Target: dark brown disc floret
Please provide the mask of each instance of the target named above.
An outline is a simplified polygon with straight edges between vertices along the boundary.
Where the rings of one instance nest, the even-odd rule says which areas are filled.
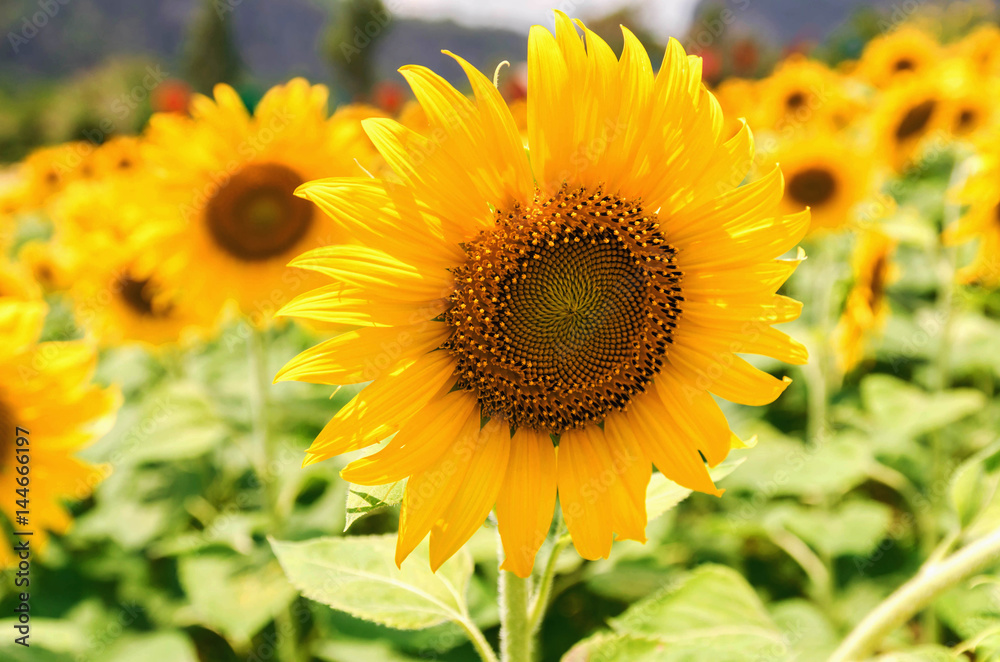
[[[638,201],[586,190],[564,188],[550,199],[537,196],[530,206],[496,212],[495,226],[466,245],[467,261],[455,270],[456,289],[445,317],[453,332],[444,347],[456,357],[459,386],[475,392],[486,416],[501,416],[511,424],[554,433],[604,419],[612,411],[624,409],[635,394],[643,392],[662,365],[681,311],[680,272],[675,262],[676,253],[662,235],[656,213],[647,213]]]

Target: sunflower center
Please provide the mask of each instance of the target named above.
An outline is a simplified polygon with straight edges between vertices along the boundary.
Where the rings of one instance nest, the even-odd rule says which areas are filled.
[[[968,108],[961,110],[956,121],[956,128],[959,130],[965,130],[974,125],[977,119],[977,114],[975,110]]]
[[[804,93],[800,92],[795,92],[786,97],[786,107],[790,110],[795,110],[803,106],[806,101],[806,97]]]
[[[828,201],[834,196],[837,186],[836,181],[830,172],[821,168],[809,168],[795,174],[790,178],[787,189],[789,194],[796,202],[810,206],[818,206]]]
[[[149,291],[149,279],[136,280],[128,276],[122,276],[118,283],[122,301],[135,312],[145,317],[164,317],[169,313],[169,309],[153,308],[153,298]]]
[[[244,165],[209,201],[206,208],[206,220],[209,231],[218,246],[236,258],[246,261],[259,261],[279,256],[293,248],[309,230],[313,221],[313,211],[310,201],[294,196],[294,191],[303,181],[302,177],[286,166],[272,163]]]
[[[897,126],[895,133],[896,140],[904,140],[919,133],[927,126],[936,107],[936,103],[932,98],[916,105],[909,109]]]
[[[894,70],[897,72],[907,71],[911,71],[915,69],[915,65],[914,61],[909,58],[904,57],[896,61],[894,65]]]
[[[501,416],[512,424],[555,433],[604,419],[609,412],[624,409],[634,395],[643,391],[662,364],[680,313],[680,274],[675,261],[675,252],[660,233],[657,215],[645,212],[638,202],[603,193],[565,187],[548,200],[537,194],[531,205],[496,213],[495,226],[466,245],[467,262],[455,269],[456,289],[445,317],[453,333],[443,347],[455,355],[459,387],[475,391],[486,416]]]

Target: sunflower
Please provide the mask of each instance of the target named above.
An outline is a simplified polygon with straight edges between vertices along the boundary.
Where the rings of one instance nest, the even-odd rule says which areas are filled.
[[[933,36],[914,26],[906,25],[890,33],[871,40],[866,47],[856,70],[856,74],[862,79],[879,88],[885,88],[905,78],[922,77],[941,60],[941,47]]]
[[[141,142],[139,138],[132,136],[117,136],[111,138],[96,149],[92,158],[92,165],[95,178],[124,176],[128,177],[132,176],[142,167],[141,154]]]
[[[0,454],[0,490],[11,497],[0,502],[0,510],[12,524],[16,515],[15,492],[20,486],[14,447],[18,428],[26,430],[30,452],[28,498],[30,503],[29,530],[33,531],[31,546],[37,551],[45,546],[49,532],[64,533],[72,522],[63,504],[64,500],[85,498],[106,473],[107,468],[91,465],[74,456],[107,428],[120,404],[120,396],[115,389],[101,387],[91,382],[97,356],[91,346],[81,341],[37,343],[46,312],[45,304],[40,301],[0,300]],[[8,544],[0,545],[0,566],[12,563]]]
[[[0,261],[0,301],[5,300],[28,301],[41,299],[43,291],[40,285],[35,281],[27,268],[19,262]]]
[[[895,171],[904,170],[931,148],[945,140],[950,132],[948,102],[940,81],[928,78],[911,78],[885,91],[881,96],[872,114],[871,127],[877,147],[876,153]]]
[[[840,76],[823,64],[800,55],[794,55],[780,63],[775,69],[771,76],[757,84],[761,90],[748,102],[753,105],[747,109],[746,117],[753,126],[787,132],[796,131],[814,126],[826,127],[853,105]]]
[[[44,292],[60,292],[65,290],[70,286],[72,279],[67,267],[70,262],[70,258],[61,247],[49,241],[31,240],[20,247],[17,254],[17,260],[26,267],[31,276]]]
[[[143,218],[143,210],[130,199],[132,180],[106,177],[100,179],[71,182],[51,203],[49,213],[53,223],[53,232],[51,257],[59,262],[58,269],[71,280],[76,280],[94,269],[102,269],[106,264],[119,262],[124,255],[135,253],[135,244]],[[94,260],[95,255],[103,256],[99,262]]]
[[[809,207],[811,211],[811,229],[838,229],[855,221],[858,204],[866,199],[874,190],[870,157],[853,146],[838,134],[825,133],[788,144],[775,157],[780,164],[786,180],[785,193],[782,204],[784,211],[790,213]]]
[[[958,201],[965,206],[965,212],[956,223],[945,229],[943,237],[946,244],[953,245],[978,239],[978,247],[972,262],[958,271],[958,278],[965,283],[979,283],[987,287],[1000,287],[1000,185],[1000,134],[994,132],[976,142],[980,158],[980,165],[976,172],[972,174],[958,194]]]
[[[21,183],[19,197],[19,211],[26,212],[45,208],[70,182],[93,178],[95,174],[93,159],[95,148],[91,143],[76,141],[50,147],[41,148],[31,153],[20,166],[18,176]]]
[[[988,75],[994,75],[1000,72],[1000,28],[991,24],[982,24],[970,32],[957,42],[951,45],[950,50],[952,54],[967,61],[981,73]]]
[[[735,353],[759,353],[797,364],[807,359],[804,347],[770,326],[797,318],[802,305],[775,293],[799,262],[774,259],[795,247],[808,228],[808,212],[781,215],[782,177],[777,169],[755,183],[739,186],[752,162],[753,142],[748,127],[726,140],[720,107],[701,81],[701,63],[672,39],[656,76],[642,44],[626,29],[621,59],[594,33],[557,11],[555,35],[536,25],[528,38],[528,147],[525,151],[512,114],[490,79],[451,52],[468,77],[475,96],[471,101],[432,71],[416,65],[401,69],[433,126],[423,135],[388,119],[366,120],[365,129],[394,172],[396,180],[335,179],[305,184],[298,191],[330,214],[356,243],[310,250],[291,264],[332,277],[336,282],[296,298],[281,314],[358,325],[294,358],[275,378],[329,384],[372,382],[337,413],[308,450],[306,464],[370,446],[391,436],[384,448],[346,466],[344,479],[367,486],[407,479],[395,560],[399,563],[429,534],[432,569],[440,566],[477,530],[494,507],[505,552],[503,567],[525,578],[550,527],[557,495],[576,549],[588,560],[609,556],[613,538],[645,540],[645,493],[653,463],[669,478],[690,489],[719,495],[707,469],[725,459],[735,439],[713,395],[756,406],[773,401],[790,383],[754,368]]]
[[[230,298],[236,301],[243,314],[264,323],[278,307],[309,286],[310,280],[285,268],[289,259],[309,248],[331,242],[337,237],[334,225],[306,201],[292,195],[296,187],[309,179],[374,170],[374,152],[359,122],[376,111],[347,107],[327,117],[328,88],[297,79],[269,90],[251,115],[232,87],[217,85],[213,99],[197,95],[192,102],[191,117],[160,113],[151,118],[142,154],[151,177],[138,179],[130,197],[143,212],[144,235],[151,246],[139,268],[159,273],[162,285],[188,301],[201,303],[201,315],[213,321]]]
[[[855,249],[853,260],[854,284],[848,296],[845,308],[834,334],[836,342],[839,367],[845,372],[855,367],[863,356],[866,342],[869,336],[881,330],[888,314],[888,306],[886,298],[886,287],[896,278],[896,269],[892,261],[896,242],[878,231],[869,231],[862,235]]]
[[[934,70],[933,76],[941,83],[945,100],[944,110],[947,114],[944,125],[957,137],[970,139],[983,130],[995,127],[998,117],[997,109],[998,95],[996,78],[980,74],[967,59],[953,58],[944,62]]]

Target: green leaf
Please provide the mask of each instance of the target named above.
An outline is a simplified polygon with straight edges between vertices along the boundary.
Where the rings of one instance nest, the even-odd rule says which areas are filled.
[[[747,455],[747,465],[727,482],[727,486],[734,490],[758,493],[762,485],[767,486],[768,493],[776,496],[829,495],[842,495],[867,479],[867,468],[872,460],[872,451],[870,443],[855,436],[843,435],[833,438],[821,445],[813,446],[763,430],[760,434],[762,441]]]
[[[885,538],[892,519],[892,509],[881,503],[870,501],[852,500],[830,510],[793,504],[780,504],[772,508],[766,516],[766,522],[783,527],[800,538],[818,551],[830,557],[854,555],[866,556],[872,553]]]
[[[654,473],[648,486],[646,500],[647,520],[651,521],[678,505],[691,494],[692,490],[683,487],[668,479],[661,473]],[[745,457],[736,458],[732,456],[709,471],[714,481],[719,481],[727,476],[745,461]]]
[[[406,483],[406,479],[389,484],[369,487],[352,484],[349,485],[346,503],[346,518],[344,531],[348,530],[353,523],[360,518],[380,512],[394,506],[399,505],[402,501]]]
[[[395,534],[379,536],[365,536],[342,538],[322,538],[304,542],[271,541],[272,547],[290,581],[304,596],[354,616],[399,629],[422,629],[448,621],[458,620],[465,611],[465,597],[473,567],[469,554],[462,550],[440,568],[437,573],[431,573],[425,544],[421,545],[399,569],[394,564]]]
[[[941,621],[964,640],[973,642],[972,648],[976,653],[976,660],[1000,660],[1000,637],[997,632],[1000,627],[1000,585],[994,576],[987,581],[983,581],[971,587],[967,584],[951,589],[934,602],[934,609]]]
[[[899,651],[886,654],[871,658],[869,662],[953,662],[963,658],[955,655],[947,648],[943,646],[933,645],[926,645],[903,651]]]
[[[957,514],[960,526],[964,529],[972,529],[970,538],[1000,525],[1000,441],[997,441],[969,458],[959,466],[952,478],[950,489],[952,504]]]
[[[287,582],[278,563],[271,559],[262,564],[233,553],[215,553],[182,557],[179,563],[179,579],[191,603],[191,620],[209,627],[243,646],[295,598],[295,590]]]
[[[724,566],[704,565],[647,598],[634,604],[620,616],[611,620],[612,633],[600,634],[583,641],[565,655],[563,662],[583,662],[587,660],[602,660],[606,662],[675,662],[699,660],[718,662],[738,662],[754,658],[777,660],[785,656],[787,648],[780,632],[754,591],[738,573]]]
[[[825,662],[839,643],[840,635],[825,613],[812,603],[802,599],[791,599],[770,606],[771,615],[794,653],[794,662]]]
[[[188,637],[179,632],[173,631],[161,631],[146,636],[130,637],[114,647],[106,657],[99,657],[107,662],[133,662],[137,660],[155,660],[159,662],[198,662],[199,658],[195,649]]]
[[[882,374],[873,374],[865,378],[861,385],[861,393],[865,408],[874,416],[876,429],[889,432],[895,437],[912,438],[942,428],[980,410],[985,404],[984,394],[974,389],[956,389],[932,394],[901,380]]]

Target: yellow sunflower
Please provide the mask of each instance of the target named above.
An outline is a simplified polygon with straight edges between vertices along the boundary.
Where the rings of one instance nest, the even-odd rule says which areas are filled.
[[[45,546],[49,532],[64,533],[72,521],[63,503],[65,499],[81,499],[87,496],[108,470],[79,460],[74,454],[106,430],[121,402],[116,390],[98,386],[91,381],[97,356],[91,346],[80,341],[37,343],[47,309],[41,301],[20,301],[0,299],[0,461],[0,490],[9,497],[0,501],[0,510],[14,529],[32,531],[31,546],[36,553]],[[27,466],[29,519],[27,525],[16,526],[15,490],[23,487],[22,466]],[[18,435],[27,439],[30,460],[28,466],[15,461],[15,446]],[[0,545],[0,566],[11,563],[10,544]],[[26,436],[17,434],[18,427],[29,432]]]
[[[848,296],[845,308],[834,334],[839,366],[845,372],[856,366],[864,355],[865,344],[870,336],[883,328],[889,309],[886,299],[886,287],[896,278],[896,269],[891,260],[896,242],[880,232],[870,230],[861,236],[855,249],[853,261],[854,284]]]
[[[927,72],[937,64],[941,57],[941,48],[936,38],[915,26],[905,25],[892,32],[872,39],[865,48],[855,73],[862,79],[879,88],[885,88],[905,78],[926,76]]]
[[[820,62],[796,54],[777,65],[771,76],[757,84],[761,90],[749,102],[753,105],[747,109],[746,117],[753,126],[787,132],[791,132],[815,126],[826,127],[842,115],[853,105],[839,75]]]
[[[310,179],[375,170],[373,148],[361,129],[360,119],[375,111],[347,107],[327,117],[328,88],[297,79],[269,90],[251,115],[235,91],[226,85],[216,86],[214,99],[196,96],[191,104],[191,118],[167,113],[152,116],[142,152],[151,177],[139,179],[131,197],[143,211],[143,222],[151,248],[144,257],[145,268],[160,274],[164,286],[186,300],[200,303],[204,317],[215,319],[227,300],[235,300],[243,313],[259,323],[268,321],[276,308],[315,282],[286,268],[288,260],[305,250],[337,240],[335,225],[306,201],[292,195],[296,187]]]
[[[23,301],[40,300],[42,296],[42,288],[32,277],[28,269],[22,264],[18,262],[9,262],[0,259],[0,300],[10,300]]]
[[[998,118],[998,89],[997,80],[993,77],[984,75],[975,69],[968,60],[961,58],[950,58],[933,70],[932,76],[940,82],[945,99],[944,112],[946,112],[945,126],[956,136],[962,138],[972,138],[978,133],[996,126]]]
[[[948,102],[940,81],[928,78],[911,78],[882,93],[871,117],[871,128],[874,142],[877,146],[876,153],[892,169],[898,171],[904,170],[923,155],[928,148],[936,149],[950,139],[950,117]]]
[[[117,262],[125,255],[134,255],[144,211],[131,198],[133,179],[102,178],[97,180],[76,181],[69,184],[51,204],[49,212],[53,225],[53,243],[52,258],[59,261],[58,268],[74,281],[95,269],[101,269],[111,262]],[[95,255],[102,256],[100,260],[95,260]]]
[[[981,24],[949,48],[951,53],[967,61],[982,74],[993,75],[1000,72],[1000,28],[992,24]]]
[[[41,287],[44,292],[58,292],[66,290],[70,285],[72,281],[70,273],[67,267],[70,263],[70,258],[60,246],[48,241],[32,240],[21,246],[17,254],[18,261],[25,265],[35,282]]]
[[[329,214],[358,245],[319,247],[291,263],[335,279],[334,283],[296,298],[283,314],[359,326],[294,358],[275,378],[330,384],[372,382],[338,412],[307,451],[307,464],[390,439],[384,448],[345,467],[343,478],[369,486],[407,479],[396,556],[398,564],[429,534],[432,567],[436,569],[478,529],[494,506],[505,551],[503,567],[525,578],[550,527],[557,495],[575,547],[587,560],[609,556],[613,537],[645,540],[645,493],[653,463],[668,477],[691,489],[720,495],[709,474],[736,442],[712,393],[745,405],[772,402],[790,383],[753,367],[736,354],[759,353],[797,364],[807,359],[804,347],[770,326],[797,318],[802,305],[775,293],[799,262],[775,259],[794,248],[809,226],[807,212],[785,216],[778,210],[783,189],[780,171],[739,187],[752,161],[753,141],[748,127],[726,140],[720,107],[701,81],[701,63],[672,39],[657,75],[641,43],[626,29],[620,58],[594,33],[557,11],[555,35],[536,25],[528,38],[528,151],[523,146],[514,118],[490,79],[450,52],[468,76],[475,98],[471,101],[432,71],[416,65],[401,68],[433,127],[423,135],[388,119],[372,119],[363,125],[399,181],[350,178],[307,183],[298,190]]]
[[[958,195],[958,201],[965,206],[965,212],[956,223],[945,229],[943,238],[946,244],[953,245],[978,240],[977,250],[972,262],[958,271],[958,278],[965,283],[978,283],[988,287],[1000,287],[1000,135],[995,131],[978,141],[977,147],[980,155],[980,166],[969,178]]]
[[[786,185],[782,205],[785,213],[793,213],[807,207],[811,209],[811,230],[840,228],[855,222],[857,206],[874,191],[870,156],[850,144],[842,135],[824,133],[789,143],[774,157],[784,173]]]
[[[20,180],[19,211],[31,211],[43,208],[51,202],[69,183],[83,179],[92,179],[95,173],[93,162],[94,146],[88,142],[78,141],[50,147],[41,148],[31,153],[20,166],[18,176]]]

